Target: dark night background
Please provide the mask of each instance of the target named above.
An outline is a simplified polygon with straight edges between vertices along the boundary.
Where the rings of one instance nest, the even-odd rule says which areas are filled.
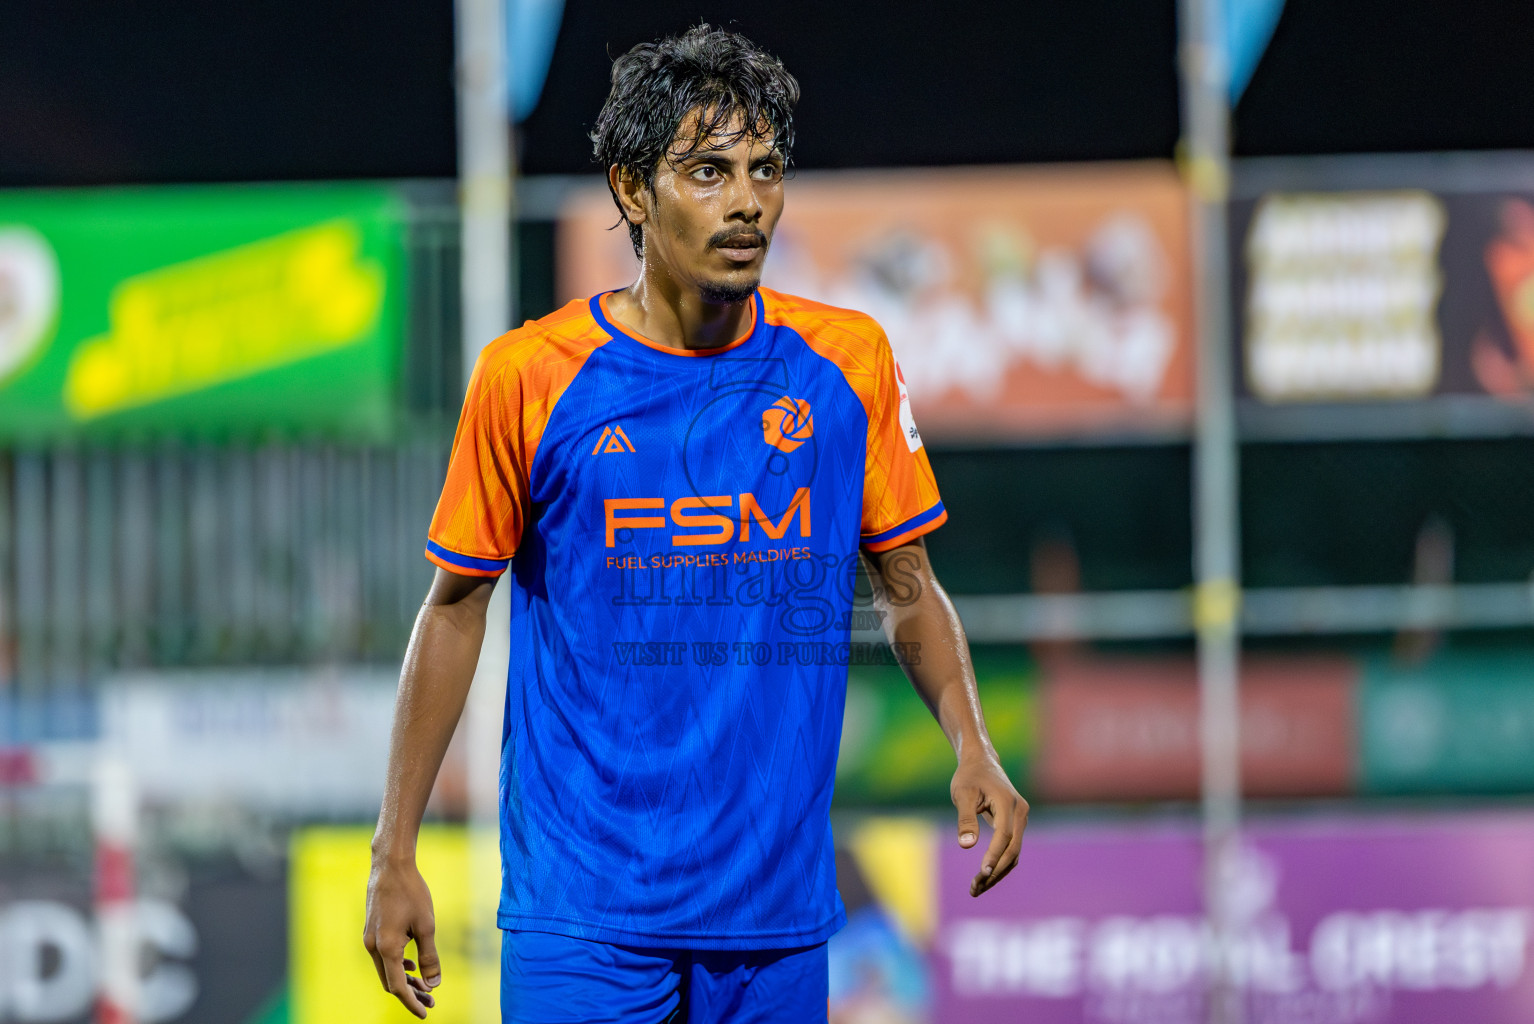
[[[264,2],[62,2],[10,5],[0,37],[0,186],[225,180],[448,176],[455,171],[451,0],[268,0]],[[523,170],[533,174],[591,171],[584,132],[606,92],[609,55],[702,18],[739,28],[780,54],[804,84],[798,163],[805,167],[1170,157],[1177,133],[1174,0],[1089,0],[968,4],[958,11],[902,0],[867,8],[849,4],[787,3],[751,8],[705,3],[617,3],[610,0],[569,0],[544,96],[521,137]],[[1534,78],[1526,71],[1534,4],[1424,0],[1289,0],[1275,37],[1234,117],[1238,155],[1534,147]]]
[[[228,4],[65,1],[12,6],[0,35],[0,186],[271,179],[445,177],[455,174],[452,0],[277,0]],[[1088,0],[968,4],[960,13],[906,0],[865,8],[845,4],[791,3],[751,8],[719,4],[568,0],[544,97],[519,134],[520,165],[530,173],[592,173],[585,133],[606,93],[611,54],[703,19],[737,28],[779,53],[804,85],[797,162],[802,167],[1170,158],[1178,133],[1175,0]],[[1534,148],[1534,76],[1526,72],[1534,4],[1421,0],[1291,0],[1234,118],[1238,155]],[[1243,571],[1251,584],[1400,582],[1409,576],[1415,534],[1428,514],[1450,522],[1459,541],[1456,576],[1464,581],[1524,578],[1534,567],[1534,489],[1524,485],[1534,440],[1243,445]],[[1191,570],[1188,448],[1172,447],[944,452],[933,455],[955,518],[967,527],[937,532],[931,545],[955,591],[1013,590],[1028,575],[1029,537],[1065,533],[1078,543],[1086,588],[1183,586]],[[520,288],[525,316],[552,309],[552,224],[523,224]]]

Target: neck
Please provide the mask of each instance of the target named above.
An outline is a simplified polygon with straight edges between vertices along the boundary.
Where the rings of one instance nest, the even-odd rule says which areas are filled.
[[[654,342],[682,350],[717,348],[734,342],[748,328],[752,313],[750,297],[738,302],[724,303],[706,301],[695,287],[682,285],[669,273],[645,259],[639,277],[633,285],[611,295],[607,313],[626,327]]]

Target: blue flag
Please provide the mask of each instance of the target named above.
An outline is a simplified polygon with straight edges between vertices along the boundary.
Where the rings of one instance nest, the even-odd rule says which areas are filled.
[[[513,123],[520,123],[536,108],[548,72],[563,11],[563,0],[506,0],[507,62],[508,105]]]
[[[1284,0],[1226,0],[1226,42],[1229,65],[1229,98],[1232,105],[1236,103],[1249,83],[1264,51],[1270,41],[1282,10]]]

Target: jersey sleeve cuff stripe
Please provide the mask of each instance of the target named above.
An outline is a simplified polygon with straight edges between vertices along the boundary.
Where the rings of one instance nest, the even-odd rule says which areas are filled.
[[[861,545],[873,551],[881,551],[894,547],[932,531],[946,521],[947,514],[941,500],[929,509],[888,530],[861,538]]]
[[[506,569],[510,559],[500,560],[478,558],[451,551],[428,539],[425,552],[427,559],[449,571],[465,575],[498,576]]]

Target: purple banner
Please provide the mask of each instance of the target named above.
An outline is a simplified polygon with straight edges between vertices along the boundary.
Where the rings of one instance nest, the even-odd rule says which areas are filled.
[[[1518,1024],[1534,1021],[1534,972],[1528,963],[1534,919],[1534,815],[1270,824],[1249,828],[1234,884],[1241,927],[1227,950],[1246,1000],[1248,1024],[1440,1024],[1447,1021]],[[1203,1024],[1210,947],[1200,913],[1198,832],[1192,827],[1036,829],[1028,834],[1017,869],[993,891],[975,900],[967,895],[985,843],[970,852],[944,843],[940,867],[939,927],[934,952],[938,1024],[980,1021],[1027,1021],[1031,1024]]]

